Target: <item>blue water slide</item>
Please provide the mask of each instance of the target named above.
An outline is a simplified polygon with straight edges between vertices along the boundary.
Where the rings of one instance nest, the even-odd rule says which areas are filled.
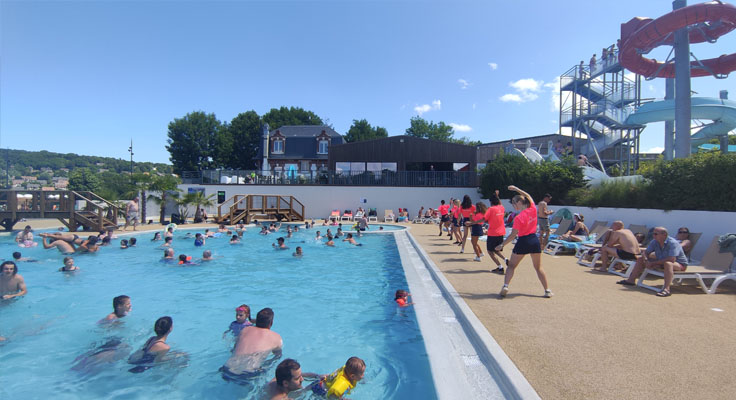
[[[706,125],[691,136],[691,146],[693,152],[697,151],[698,145],[702,144],[715,137],[726,135],[730,131],[736,128],[736,102],[715,98],[696,97],[691,99],[691,119],[713,120],[713,123]],[[627,124],[643,125],[648,123],[675,120],[675,100],[664,100],[642,104],[634,113],[630,114],[626,120]]]

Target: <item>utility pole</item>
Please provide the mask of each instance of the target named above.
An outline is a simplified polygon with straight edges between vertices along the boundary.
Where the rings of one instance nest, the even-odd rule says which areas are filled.
[[[133,142],[131,137],[131,142],[130,146],[128,150],[130,153],[130,175],[131,183],[135,183],[133,181],[133,154],[134,156],[133,149]]]

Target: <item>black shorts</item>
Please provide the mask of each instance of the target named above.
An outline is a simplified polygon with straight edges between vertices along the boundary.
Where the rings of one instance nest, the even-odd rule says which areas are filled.
[[[450,217],[447,213],[446,215],[442,215],[441,218],[441,222],[446,222],[450,221]]]
[[[473,224],[475,225],[471,225],[471,236],[473,236],[478,237],[483,236],[483,226],[480,224]]]
[[[452,220],[452,222],[453,226],[458,227],[460,227],[460,222],[457,218],[453,217]]]
[[[513,253],[518,254],[532,254],[541,253],[541,246],[538,237],[534,234],[529,234],[518,238],[513,250]]]
[[[626,251],[624,251],[621,249],[617,249],[616,251],[617,257],[623,260],[636,260],[637,256],[636,255]]]
[[[488,236],[487,241],[487,250],[489,253],[495,251],[495,248],[503,243],[504,237],[502,236]]]

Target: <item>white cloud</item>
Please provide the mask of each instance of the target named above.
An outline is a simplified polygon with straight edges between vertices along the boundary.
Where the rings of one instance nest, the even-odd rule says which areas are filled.
[[[414,107],[414,111],[420,116],[425,113],[431,111],[436,110],[440,110],[441,108],[441,101],[439,100],[435,100],[430,104],[432,105],[428,104],[419,105]]]
[[[520,95],[516,94],[505,94],[499,98],[503,102],[517,102],[519,103],[524,102]]]
[[[558,75],[553,82],[548,83],[544,84],[544,88],[549,89],[551,94],[551,111],[559,111],[560,107],[560,78]]]
[[[509,85],[510,86],[518,91],[523,92],[536,92],[540,90],[544,82],[540,80],[540,81],[535,80],[531,78],[521,79],[515,82],[510,82]]]
[[[460,84],[460,88],[462,89],[466,89],[471,85],[472,85],[471,83],[463,79],[458,79],[458,81],[456,81]]]
[[[471,127],[468,125],[462,124],[450,123],[449,125],[455,130],[453,131],[462,132],[467,132],[472,131],[472,127]]]
[[[664,147],[653,147],[646,151],[646,153],[661,153],[665,150]]]
[[[498,68],[498,64],[497,63],[489,62],[488,64],[491,70],[496,70]]]

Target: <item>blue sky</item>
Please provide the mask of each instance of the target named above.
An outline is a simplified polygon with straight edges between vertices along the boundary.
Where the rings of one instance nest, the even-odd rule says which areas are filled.
[[[132,138],[137,161],[169,162],[165,147],[168,122],[195,110],[215,113],[222,122],[251,109],[262,115],[275,106],[298,106],[315,112],[344,134],[354,119],[367,119],[371,124],[386,127],[391,135],[403,134],[413,116],[455,125],[456,135],[486,142],[557,132],[558,112],[554,107],[555,79],[571,67],[617,41],[620,24],[635,16],[657,17],[671,10],[671,1],[620,0],[615,2],[583,0],[475,1],[265,1],[253,2],[9,1],[0,2],[0,148],[40,150],[129,158],[128,147]],[[736,99],[735,73],[727,79],[693,78],[691,88],[702,96],[718,97],[718,90],[727,88]],[[691,50],[701,59],[736,50],[736,31],[711,44],[692,45]],[[648,126],[642,137],[642,151],[663,146],[662,124]],[[644,97],[664,97],[663,79],[643,83]],[[667,52],[661,48],[650,55],[662,60]]]

